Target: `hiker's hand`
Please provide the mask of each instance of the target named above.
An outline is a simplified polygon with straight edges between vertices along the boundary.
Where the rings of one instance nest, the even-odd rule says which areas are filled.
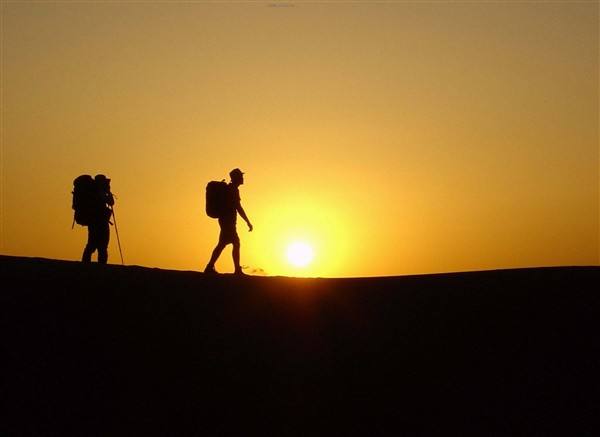
[[[253,228],[252,224],[249,222],[248,223],[249,232],[252,232]]]

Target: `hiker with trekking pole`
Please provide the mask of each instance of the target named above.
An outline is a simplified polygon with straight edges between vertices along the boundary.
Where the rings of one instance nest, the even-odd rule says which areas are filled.
[[[110,236],[111,217],[113,218],[122,264],[123,259],[113,206],[114,198],[110,188],[110,180],[104,174],[98,174],[93,178],[89,175],[81,175],[74,180],[73,201],[72,207],[74,211],[73,227],[75,222],[88,228],[88,239],[82,255],[82,263],[90,263],[92,254],[96,251],[98,252],[98,263],[106,264],[108,260],[108,247]]]

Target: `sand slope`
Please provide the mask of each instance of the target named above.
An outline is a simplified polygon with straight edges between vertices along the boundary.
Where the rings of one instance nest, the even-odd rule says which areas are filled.
[[[599,435],[600,293],[600,267],[527,269],[385,278],[343,279],[306,279],[218,276],[135,267],[84,265],[74,262],[0,256],[0,336],[2,352],[0,435],[112,435],[466,435]]]

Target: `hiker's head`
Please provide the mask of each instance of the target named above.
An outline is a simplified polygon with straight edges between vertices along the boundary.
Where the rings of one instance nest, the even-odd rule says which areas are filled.
[[[234,169],[229,173],[232,183],[238,185],[242,185],[244,181],[243,177],[244,173],[238,168]]]
[[[110,180],[106,176],[102,174],[97,174],[94,179],[97,185],[101,188],[105,190],[110,190]]]

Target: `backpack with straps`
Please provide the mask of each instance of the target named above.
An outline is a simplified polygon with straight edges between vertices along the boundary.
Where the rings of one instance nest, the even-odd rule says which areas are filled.
[[[228,189],[228,184],[223,180],[221,181],[212,181],[207,184],[206,189],[206,214],[212,218],[217,218],[221,217],[227,208],[229,200]]]
[[[74,211],[74,220],[78,225],[87,226],[92,222],[97,208],[97,185],[94,179],[89,175],[80,175],[73,181],[72,202],[72,208]]]

